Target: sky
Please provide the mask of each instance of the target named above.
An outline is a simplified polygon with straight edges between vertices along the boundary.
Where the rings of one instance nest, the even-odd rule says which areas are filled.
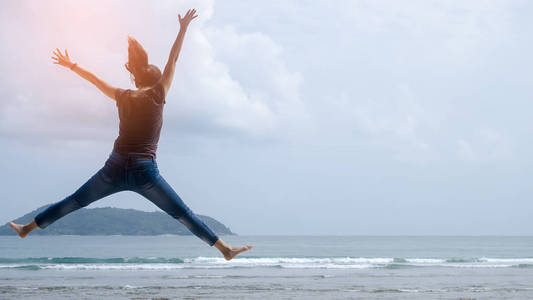
[[[179,28],[177,14],[196,7],[199,17],[190,25],[176,69],[174,83],[167,97],[157,159],[160,173],[195,212],[216,218],[240,235],[530,235],[533,228],[533,184],[532,94],[533,2],[516,0],[472,1],[383,0],[313,1],[23,1],[5,2],[0,13],[0,154],[1,222],[7,222],[48,203],[59,201],[72,193],[104,165],[118,132],[118,118],[115,103],[69,70],[53,65],[50,57],[54,48],[68,49],[72,60],[118,88],[134,88],[124,67],[127,57],[127,34],[137,38],[148,52],[150,62],[163,68]],[[120,207],[153,211],[157,209],[151,202],[132,192],[122,192],[95,202],[90,207]]]

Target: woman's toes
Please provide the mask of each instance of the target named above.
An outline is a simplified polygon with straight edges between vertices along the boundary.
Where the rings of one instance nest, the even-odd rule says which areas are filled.
[[[249,246],[237,247],[233,247],[231,251],[226,255],[224,255],[226,260],[230,260],[234,258],[236,256],[241,253],[250,250],[253,246],[251,245],[247,245]]]
[[[24,230],[22,225],[16,224],[12,222],[8,222],[8,225],[22,238],[24,238],[26,235],[27,234],[23,232]]]

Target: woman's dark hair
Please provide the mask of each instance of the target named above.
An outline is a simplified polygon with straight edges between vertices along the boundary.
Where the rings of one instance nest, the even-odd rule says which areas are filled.
[[[128,61],[125,65],[126,69],[131,73],[131,78],[137,88],[148,86],[151,86],[158,82],[161,76],[161,70],[156,66],[148,63],[148,56],[146,52],[140,43],[134,38],[129,36],[128,39]]]

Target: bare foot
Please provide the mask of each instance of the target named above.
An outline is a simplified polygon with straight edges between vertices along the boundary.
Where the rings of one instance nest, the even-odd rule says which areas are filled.
[[[229,261],[239,254],[246,251],[247,251],[254,247],[251,245],[246,245],[248,246],[236,247],[230,247],[228,251],[227,252],[223,254],[225,259]]]
[[[26,237],[29,233],[38,227],[38,226],[34,219],[33,221],[25,225],[16,224],[12,222],[8,222],[8,224],[12,229],[16,231],[18,235],[22,238]]]
[[[16,224],[12,222],[8,222],[8,224],[21,238],[25,238],[26,236],[30,231],[25,228],[25,226],[20,224]]]
[[[225,259],[229,261],[239,254],[243,252],[247,251],[253,248],[253,247],[254,246],[250,245],[239,247],[234,247],[229,245],[219,238],[215,244],[214,245],[223,255]]]

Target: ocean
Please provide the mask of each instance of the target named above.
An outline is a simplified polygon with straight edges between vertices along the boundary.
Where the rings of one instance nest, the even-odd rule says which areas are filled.
[[[533,237],[508,237],[370,236],[228,236],[223,238],[231,244],[254,244],[254,249],[228,263],[212,248],[193,236],[30,236],[25,239],[8,236],[0,236],[0,299],[247,299],[533,299]]]

